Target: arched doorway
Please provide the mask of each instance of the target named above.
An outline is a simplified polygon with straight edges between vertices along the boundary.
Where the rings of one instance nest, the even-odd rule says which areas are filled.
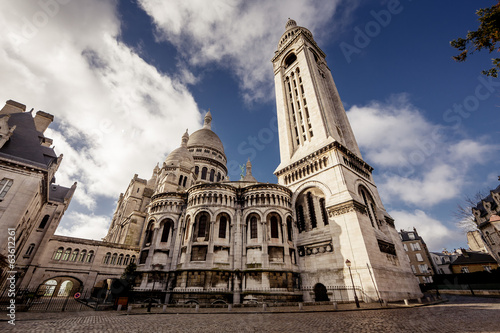
[[[55,277],[45,281],[39,286],[37,294],[44,297],[66,297],[72,295],[81,289],[81,282],[75,278],[69,277]]]
[[[315,299],[316,302],[327,301],[329,301],[328,294],[327,296],[327,291],[326,287],[322,284],[321,283],[317,283],[314,287]]]

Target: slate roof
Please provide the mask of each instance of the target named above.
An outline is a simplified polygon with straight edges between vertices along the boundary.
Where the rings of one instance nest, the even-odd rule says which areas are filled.
[[[41,139],[45,137],[43,134],[36,130],[34,120],[30,112],[23,112],[21,113],[12,113],[8,122],[9,127],[16,126],[16,128],[8,141],[0,149],[0,156],[46,169],[57,157],[53,149],[41,145]]]
[[[461,254],[456,260],[452,262],[452,265],[477,264],[488,263],[496,263],[495,259],[490,255],[485,253],[477,252],[465,251],[464,249],[464,254]]]

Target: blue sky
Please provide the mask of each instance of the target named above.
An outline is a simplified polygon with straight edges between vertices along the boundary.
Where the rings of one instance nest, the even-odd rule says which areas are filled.
[[[497,141],[499,124],[500,80],[483,77],[480,72],[490,66],[492,56],[486,53],[473,54],[466,63],[456,63],[450,58],[457,53],[448,42],[477,27],[476,9],[493,5],[496,1],[317,1],[244,1],[239,0],[201,1],[93,1],[43,0],[0,3],[0,24],[5,32],[0,38],[0,99],[12,99],[55,115],[56,120],[46,135],[54,139],[55,152],[65,154],[56,182],[67,187],[78,180],[78,190],[58,230],[62,234],[98,239],[105,235],[120,192],[124,191],[135,172],[142,178],[149,178],[156,163],[162,163],[168,152],[177,147],[186,128],[192,133],[201,126],[203,114],[210,108],[213,116],[213,129],[224,143],[231,180],[239,179],[239,166],[251,157],[254,177],[263,182],[277,182],[273,172],[279,163],[278,138],[273,126],[276,114],[271,60],[288,17],[311,30],[318,44],[327,55],[327,60],[365,160],[375,168],[374,175],[386,209],[396,220],[397,228],[417,228],[432,251],[466,246],[465,236],[456,228],[453,213],[463,197],[498,185],[500,146]]]

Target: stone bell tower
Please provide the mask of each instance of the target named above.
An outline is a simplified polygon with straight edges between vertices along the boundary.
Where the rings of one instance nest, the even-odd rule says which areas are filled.
[[[294,20],[289,19],[272,61],[274,70],[281,162],[275,172],[279,183],[288,187],[294,192],[292,202],[295,213],[296,235],[294,239],[298,250],[302,284],[305,290],[304,299],[324,300],[328,295],[332,296],[341,287],[351,286],[350,275],[346,264],[347,260],[352,263],[351,268],[355,285],[366,302],[379,299],[392,300],[420,296],[420,291],[407,260],[393,220],[385,210],[372,177],[372,168],[363,160],[331,73],[325,59],[326,55],[315,42],[312,34],[308,29],[298,26]]]

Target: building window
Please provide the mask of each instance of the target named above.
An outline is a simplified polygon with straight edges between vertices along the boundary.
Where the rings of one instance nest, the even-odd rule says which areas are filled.
[[[415,274],[417,273],[414,265],[411,265],[412,272]]]
[[[484,271],[489,272],[491,273],[492,269],[490,265],[484,265],[483,267]]]
[[[325,204],[325,200],[324,198],[320,198],[319,200],[322,217],[323,222],[325,226],[329,224],[327,211],[326,210]]]
[[[87,256],[87,262],[90,263],[93,261],[94,255],[94,251],[91,250],[91,252],[90,250]]]
[[[297,219],[299,232],[305,231],[305,221],[304,217],[303,206],[302,205],[298,205],[296,209]]]
[[[467,267],[461,267],[461,273],[470,273],[469,270],[469,268]]]
[[[142,250],[140,257],[139,264],[145,264],[149,253],[149,250],[144,250],[143,252]]]
[[[257,238],[258,237],[257,228],[257,218],[254,216],[253,215],[250,219],[250,238],[253,239]]]
[[[316,228],[317,226],[316,213],[315,215],[314,203],[313,198],[311,192],[308,192],[307,195],[307,200],[309,212],[309,215],[311,223],[311,228]]]
[[[134,255],[132,255],[130,262],[132,264],[134,264],[136,261],[136,256]]]
[[[80,262],[84,262],[86,258],[87,252],[86,250],[83,250],[80,254],[78,261]]]
[[[124,256],[125,255],[121,254],[118,256],[117,265],[122,265]]]
[[[184,176],[180,175],[178,183],[179,186],[181,186],[183,181],[183,177]]]
[[[214,180],[215,175],[215,171],[213,168],[210,172],[210,181],[213,182]]]
[[[410,232],[409,234],[408,232],[408,236],[410,240],[414,240],[415,238],[415,237],[414,233]]]
[[[5,196],[11,187],[13,183],[13,181],[12,179],[4,178],[0,181],[0,201],[4,199]]]
[[[418,243],[411,243],[412,250],[415,251],[420,251],[421,249],[420,244]]]
[[[169,236],[171,229],[172,224],[170,219],[168,219],[164,224],[161,238],[161,242],[168,242]]]
[[[361,187],[360,190],[361,195],[365,205],[372,227],[374,227],[377,225],[376,220],[375,206],[373,200],[370,195],[365,188]]]
[[[228,219],[224,216],[222,216],[220,217],[219,226],[219,238],[226,238],[227,220]]]
[[[71,256],[70,261],[76,261],[78,257],[79,251],[80,250],[75,249],[77,250],[74,250]]]
[[[152,241],[153,235],[154,229],[153,231],[154,226],[154,222],[155,221],[151,220],[147,230],[146,232],[145,239],[145,246],[148,246]]]
[[[107,253],[106,254],[104,260],[104,264],[109,264],[111,256],[111,253],[109,252]]]
[[[291,217],[288,217],[287,220],[287,236],[289,241],[292,241],[293,235],[292,225],[292,221]]]
[[[403,244],[404,250],[407,251],[408,251],[408,249],[407,244]]]
[[[124,259],[123,265],[127,266],[129,263],[130,259],[130,255],[127,254]]]
[[[114,253],[112,256],[110,264],[113,265],[117,264],[116,263],[117,257],[117,253]]]
[[[198,176],[199,172],[199,168],[197,165],[195,168],[195,175]]]
[[[67,248],[62,257],[63,262],[64,261],[67,261],[69,258],[71,251],[70,247],[68,250]]]
[[[421,273],[429,273],[429,270],[427,264],[419,264],[418,266]]]
[[[45,215],[40,223],[39,227],[37,228],[41,229],[44,229],[50,217],[49,215]]]
[[[203,214],[199,217],[198,224],[198,233],[197,237],[204,237],[206,236],[207,226],[207,219],[208,221],[207,215]]]
[[[25,256],[30,256],[32,253],[35,247],[35,244],[33,243],[31,244],[30,244],[25,254]]]
[[[279,238],[278,223],[278,219],[275,217],[277,216],[272,216],[270,220],[271,230],[271,238]]]
[[[205,167],[202,168],[201,179],[206,180],[207,174],[207,170],[209,170]]]
[[[418,261],[424,261],[422,255],[420,253],[416,253],[416,257]]]

